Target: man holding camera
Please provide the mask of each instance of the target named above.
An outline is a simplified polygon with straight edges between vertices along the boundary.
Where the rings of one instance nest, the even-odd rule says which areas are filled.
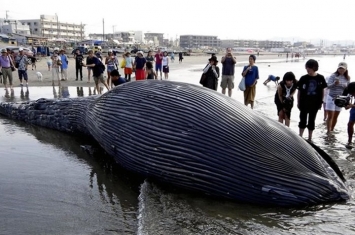
[[[226,93],[226,89],[228,86],[228,96],[231,97],[232,95],[232,90],[234,87],[234,77],[235,69],[236,59],[232,54],[232,50],[231,48],[227,48],[226,51],[226,53],[224,57],[222,57],[221,62],[223,66],[222,67],[222,78],[221,83],[222,93],[224,94]]]
[[[345,109],[351,109],[350,111],[350,115],[347,129],[348,133],[348,142],[346,146],[346,148],[351,149],[353,148],[352,138],[354,133],[355,115],[355,103],[353,104],[351,104],[350,98],[346,103]],[[355,95],[355,82],[352,82],[348,84],[343,93],[343,96],[349,96],[354,97]]]

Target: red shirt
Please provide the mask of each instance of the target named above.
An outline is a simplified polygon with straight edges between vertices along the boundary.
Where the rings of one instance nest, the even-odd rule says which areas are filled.
[[[156,64],[162,64],[162,61],[163,57],[162,53],[158,54],[159,53],[155,54],[155,60]]]

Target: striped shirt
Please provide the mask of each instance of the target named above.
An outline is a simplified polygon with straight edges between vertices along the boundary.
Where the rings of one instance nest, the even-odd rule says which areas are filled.
[[[327,94],[330,96],[334,98],[339,95],[342,95],[343,92],[349,83],[349,81],[342,75],[337,76],[334,72],[328,79],[327,85],[329,93]],[[339,84],[336,85],[335,82],[338,78],[339,80]]]

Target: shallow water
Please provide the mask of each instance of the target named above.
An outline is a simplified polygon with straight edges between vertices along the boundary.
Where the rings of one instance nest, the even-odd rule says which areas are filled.
[[[222,234],[355,234],[355,192],[352,193],[353,198],[347,202],[323,205],[299,209],[288,209],[247,205],[234,202],[203,197],[146,181],[114,164],[110,158],[91,140],[17,122],[0,117],[0,234]],[[316,130],[313,141],[333,157],[342,170],[351,187],[355,188],[355,156],[354,151],[347,150],[344,146],[347,140],[346,126],[349,114],[347,110],[341,112],[334,135],[326,139],[323,110],[318,113]],[[304,65],[305,61],[301,60],[297,62],[283,62],[275,63],[264,61],[258,65],[261,78],[257,87],[256,111],[278,119],[273,101],[276,88],[271,82],[267,87],[261,84],[271,74],[282,76],[286,71],[293,71],[298,78],[305,73]],[[16,87],[12,95],[0,90],[0,101],[19,101],[44,97],[48,98],[71,97],[93,95],[93,88],[70,87],[66,88],[50,87],[33,87],[25,88]],[[171,71],[171,80],[178,80],[197,84],[204,62],[193,67],[184,65]],[[319,57],[320,73],[326,76],[335,70],[342,57]],[[292,113],[291,128],[297,132],[299,110],[294,109]],[[235,90],[233,96],[236,100],[242,100],[242,92]],[[350,76],[355,59],[348,56],[347,61],[350,67]],[[241,71],[242,61],[236,69]]]

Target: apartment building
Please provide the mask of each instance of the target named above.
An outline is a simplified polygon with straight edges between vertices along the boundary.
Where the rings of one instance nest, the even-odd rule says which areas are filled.
[[[210,47],[217,48],[221,46],[221,41],[217,36],[199,35],[181,35],[180,38],[180,47],[185,48],[191,48],[206,47]]]
[[[27,25],[30,29],[31,34],[43,37],[49,38],[53,38],[71,40],[81,40],[85,37],[85,33],[84,29],[85,25],[81,24],[70,23],[64,22],[59,21],[57,14],[53,16],[49,15],[40,15],[40,18],[38,19],[19,20],[23,25]]]
[[[260,40],[241,40],[237,39],[239,40],[221,40],[221,47],[225,48],[229,47],[234,48],[262,48],[266,49],[275,48],[282,48],[290,46],[292,44],[288,41],[280,41]]]

